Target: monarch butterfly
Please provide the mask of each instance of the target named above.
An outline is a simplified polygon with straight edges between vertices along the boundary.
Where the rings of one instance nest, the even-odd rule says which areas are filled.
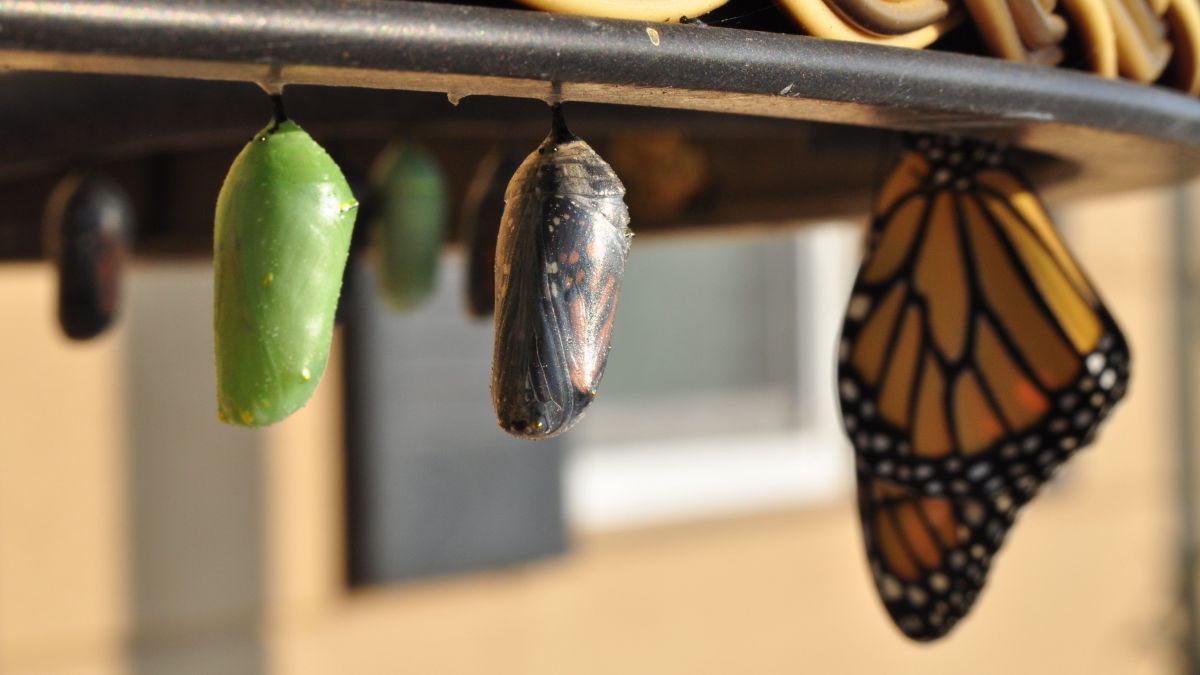
[[[58,319],[65,336],[75,340],[85,340],[97,336],[109,326],[118,309],[122,269],[134,228],[135,214],[129,196],[118,183],[103,175],[73,173],[62,179],[51,192],[45,215],[48,253],[57,265],[58,283]]]
[[[466,300],[468,312],[475,317],[481,318],[491,316],[495,306],[495,273],[496,243],[505,206],[505,193],[508,180],[520,166],[525,157],[513,151],[494,150],[483,158],[469,187],[464,204],[463,230],[466,253]]]
[[[420,305],[433,293],[445,234],[448,211],[448,191],[444,174],[434,158],[422,148],[408,141],[396,141],[383,151],[372,169],[371,182],[379,201],[377,216],[373,225],[373,246],[379,262],[379,280],[384,296],[395,309],[408,310]]]
[[[555,107],[553,129],[537,150],[526,159],[509,184],[497,246],[495,336],[492,381],[493,404],[501,427],[516,437],[547,438],[570,428],[595,396],[607,358],[622,274],[632,235],[622,182],[592,148],[567,130],[560,107]]]
[[[1125,392],[1130,358],[1122,333],[1060,238],[1031,188],[995,145],[924,136],[915,137],[878,193],[864,260],[850,299],[838,353],[840,399],[844,426],[856,450],[860,513],[868,557],[878,591],[895,623],[910,638],[927,641],[945,635],[969,610],[985,580],[988,567],[1018,511],[1063,462],[1093,439],[1097,427]]]
[[[215,287],[214,323],[219,419],[230,424],[260,426],[282,420],[307,402],[322,376],[330,346],[334,317],[358,203],[337,165],[317,143],[285,115],[277,98],[274,120],[247,144],[233,163],[217,198],[214,239]]]

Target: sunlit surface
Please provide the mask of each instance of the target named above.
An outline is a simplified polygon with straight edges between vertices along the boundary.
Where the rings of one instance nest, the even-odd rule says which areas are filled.
[[[22,675],[37,673],[545,673],[1163,673],[1180,672],[1174,460],[1174,427],[1169,195],[1141,194],[1082,204],[1060,213],[1068,241],[1125,329],[1135,355],[1130,393],[1099,437],[1019,519],[973,614],[945,640],[920,647],[901,638],[879,606],[865,568],[856,513],[834,450],[827,466],[814,460],[815,477],[776,440],[836,421],[762,413],[768,433],[740,437],[704,418],[692,450],[681,433],[624,435],[589,429],[612,394],[612,415],[629,413],[636,387],[617,379],[622,331],[639,334],[635,311],[618,319],[606,390],[583,422],[567,485],[599,490],[588,500],[568,494],[576,514],[573,550],[549,562],[348,591],[342,579],[341,362],[334,358],[315,399],[294,418],[261,433],[222,427],[213,416],[210,267],[200,263],[141,266],[131,275],[127,310],[117,330],[96,343],[70,345],[56,333],[50,269],[33,265],[0,267],[0,600],[0,673]],[[646,476],[658,471],[667,489],[692,495],[663,508]],[[833,352],[825,365],[795,358],[829,380],[826,402],[803,404],[832,411]],[[686,430],[688,408],[658,391],[658,408]],[[599,454],[606,448],[639,451],[609,462]],[[636,292],[634,253],[622,303]],[[765,471],[758,475],[737,462],[744,441],[747,463]],[[671,477],[671,461],[689,474]],[[675,390],[697,386],[681,379]]]

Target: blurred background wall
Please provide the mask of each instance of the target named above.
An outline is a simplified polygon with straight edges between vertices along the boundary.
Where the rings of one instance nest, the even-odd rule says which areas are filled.
[[[949,638],[925,647],[907,642],[888,622],[867,575],[850,481],[849,452],[837,431],[832,382],[834,341],[855,267],[860,223],[805,227],[792,233],[637,241],[631,258],[605,393],[566,441],[562,508],[569,535],[566,553],[530,562],[389,583],[348,584],[343,412],[340,347],[314,401],[288,421],[260,432],[229,428],[216,422],[211,361],[211,278],[208,263],[146,264],[132,270],[121,325],[98,342],[70,345],[56,331],[52,273],[48,265],[0,266],[0,672],[7,674],[184,673],[798,673],[1164,673],[1184,671],[1179,427],[1192,413],[1176,404],[1180,361],[1174,253],[1178,195],[1160,190],[1074,203],[1058,212],[1069,241],[1126,331],[1136,354],[1130,394],[1098,438],[1026,512],[1014,529],[972,614]],[[701,276],[668,283],[691,268]],[[492,424],[484,397],[477,414]]]

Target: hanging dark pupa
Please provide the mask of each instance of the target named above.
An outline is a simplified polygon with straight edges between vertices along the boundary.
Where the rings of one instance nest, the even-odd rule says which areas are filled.
[[[381,290],[391,306],[400,311],[413,309],[428,299],[434,290],[439,262],[445,238],[448,215],[448,190],[444,173],[435,158],[421,147],[406,139],[391,144],[382,152],[371,172],[371,185],[379,203],[372,229],[372,245],[377,263]]]
[[[537,150],[526,159],[509,183],[496,251],[496,302],[492,397],[500,427],[520,438],[548,438],[571,428],[596,395],[609,350],[622,273],[632,236],[622,183],[610,167],[592,148],[567,130],[560,108],[555,107],[553,129]]]
[[[74,173],[63,178],[53,190],[47,204],[44,223],[49,256],[56,263],[58,278],[58,319],[65,336],[75,340],[86,340],[101,334],[111,323],[119,308],[121,276],[134,228],[135,214],[128,194],[112,178],[99,174]]]
[[[523,155],[513,150],[497,148],[482,159],[468,188],[464,203],[462,229],[466,260],[466,303],[469,314],[479,319],[493,315],[495,303],[495,266],[497,239],[505,207],[505,195],[509,178],[514,175],[524,159]]]

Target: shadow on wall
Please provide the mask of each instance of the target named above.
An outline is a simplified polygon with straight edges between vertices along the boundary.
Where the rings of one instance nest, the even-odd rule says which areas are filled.
[[[129,445],[128,450],[129,587],[132,643],[127,647],[133,673],[161,675],[181,673],[263,673],[267,668],[261,625],[266,599],[263,447],[265,432],[223,426],[216,418],[211,315],[212,285],[210,274],[179,274],[178,265],[138,269],[128,285],[128,308],[126,316]]]

